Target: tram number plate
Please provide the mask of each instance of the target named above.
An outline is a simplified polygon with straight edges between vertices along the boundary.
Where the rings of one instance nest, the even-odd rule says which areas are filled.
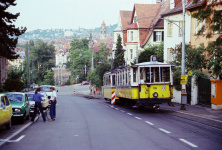
[[[157,89],[157,87],[153,87],[153,89]]]

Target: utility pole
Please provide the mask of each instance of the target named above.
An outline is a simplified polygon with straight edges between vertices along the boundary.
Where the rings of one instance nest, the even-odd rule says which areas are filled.
[[[182,63],[181,61],[182,66],[181,71],[181,75],[185,75],[185,10],[186,0],[183,0],[183,30],[182,45]],[[187,105],[187,97],[186,86],[187,85],[183,84],[181,86],[181,106],[180,110],[186,110],[185,105],[186,103]]]
[[[30,85],[30,70],[29,57],[29,45],[27,41],[27,87],[29,91]]]

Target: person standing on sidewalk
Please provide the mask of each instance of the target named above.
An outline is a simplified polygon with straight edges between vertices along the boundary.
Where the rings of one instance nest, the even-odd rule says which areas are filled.
[[[50,112],[51,120],[49,121],[54,121],[56,117],[56,99],[57,95],[55,91],[55,88],[54,87],[50,87],[51,92],[52,92],[50,100],[51,100]]]
[[[36,116],[37,111],[37,107],[38,107],[42,115],[43,120],[45,123],[46,120],[44,112],[43,114],[43,109],[41,103],[41,101],[43,101],[41,94],[39,92],[42,90],[39,88],[37,88],[34,95],[33,94],[33,99],[35,102],[34,114],[33,115],[31,121],[34,121],[34,119]]]

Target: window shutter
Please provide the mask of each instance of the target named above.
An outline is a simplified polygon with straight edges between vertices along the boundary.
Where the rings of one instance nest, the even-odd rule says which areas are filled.
[[[153,40],[155,43],[156,39],[156,31],[154,31],[153,34]]]
[[[162,31],[162,41],[164,41],[164,31]]]

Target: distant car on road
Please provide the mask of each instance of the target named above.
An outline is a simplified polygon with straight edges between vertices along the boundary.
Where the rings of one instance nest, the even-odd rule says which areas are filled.
[[[12,106],[13,114],[13,118],[19,118],[22,124],[26,120],[24,119],[29,120],[30,112],[30,106],[28,98],[26,93],[18,92],[4,92],[3,94],[7,95],[8,98]]]
[[[87,81],[82,81],[81,85],[89,85],[89,82]]]
[[[10,102],[5,94],[0,94],[0,100],[1,98],[0,105],[0,126],[3,125],[7,126],[6,127],[6,129],[10,129],[11,127],[11,123],[12,111],[12,107],[10,103]]]

